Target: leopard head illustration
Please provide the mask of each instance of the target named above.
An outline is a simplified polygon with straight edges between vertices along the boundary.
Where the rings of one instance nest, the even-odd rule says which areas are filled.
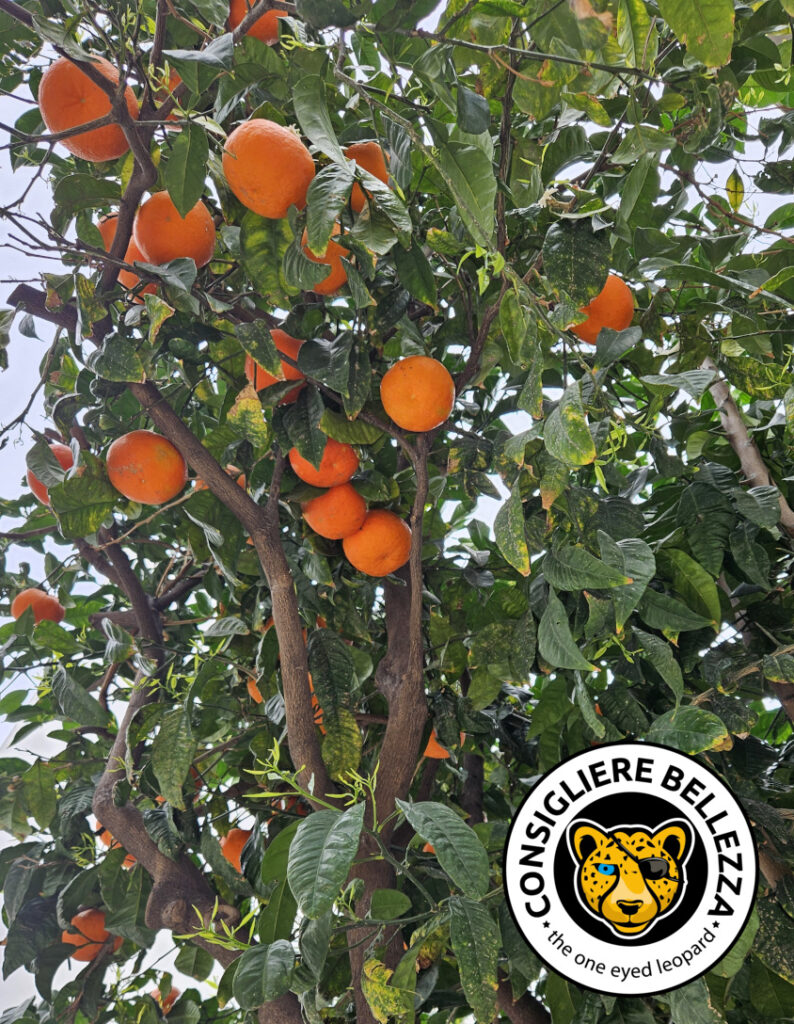
[[[568,843],[577,863],[577,889],[583,903],[592,914],[607,924],[621,937],[630,938],[642,934],[660,917],[672,910],[686,885],[683,868],[692,848],[692,834],[689,824],[683,820],[668,821],[652,832],[641,826],[622,826],[606,830],[591,822],[581,820],[570,824],[568,831]]]

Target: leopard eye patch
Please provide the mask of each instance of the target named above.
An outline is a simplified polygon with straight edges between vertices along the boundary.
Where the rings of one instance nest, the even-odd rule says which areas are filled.
[[[669,864],[664,858],[656,857],[649,857],[638,861],[639,868],[642,875],[645,879],[652,880],[659,880],[669,877]]]

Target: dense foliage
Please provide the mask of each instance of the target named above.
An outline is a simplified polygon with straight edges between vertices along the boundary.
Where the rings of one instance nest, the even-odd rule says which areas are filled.
[[[17,843],[1,853],[6,976],[22,965],[34,973],[39,996],[3,1021],[154,1024],[161,1012],[149,991],[170,982],[138,960],[160,928],[172,931],[179,970],[202,981],[218,960],[225,971],[212,999],[187,989],[169,1010],[171,1024],[240,1020],[251,1011],[263,1022],[506,1019],[559,1024],[740,1023],[794,1018],[794,909],[792,809],[794,451],[792,193],[791,0],[450,0],[303,0],[285,4],[276,45],[242,34],[270,2],[229,33],[225,0],[1,1],[0,86],[24,104],[8,139],[14,168],[35,168],[51,185],[51,210],[30,209],[25,189],[2,200],[11,245],[62,259],[65,270],[15,288],[3,329],[15,321],[34,354],[56,324],[40,369],[53,430],[31,439],[23,415],[3,433],[30,439],[29,468],[49,489],[50,507],[8,480],[0,510],[14,525],[0,545],[42,554],[46,580],[4,570],[0,583],[7,601],[31,585],[53,592],[67,611],[60,624],[26,612],[0,628],[6,684],[26,671],[36,690],[9,689],[0,705],[20,740],[39,724],[59,722],[57,756],[0,760],[0,825]],[[502,895],[501,853],[511,815],[533,778],[571,752],[625,736],[663,742],[705,759],[735,790],[755,825],[765,894],[737,948],[705,978],[674,993],[640,1000],[587,993],[544,969],[515,931]],[[306,527],[300,505],[319,492],[298,480],[284,456],[292,447],[316,466],[327,436],[356,446],[361,466],[352,483],[370,507],[394,511],[413,528],[410,563],[385,580],[355,571],[341,547]],[[86,163],[48,135],[35,100],[44,67],[56,57],[106,56],[143,105],[134,120],[120,90],[114,107],[131,151],[109,163]],[[221,168],[225,136],[251,116],[297,127],[317,166],[305,208],[268,220],[241,205]],[[147,191],[167,191],[181,214],[203,198],[219,229],[212,261],[123,264],[134,215]],[[104,463],[111,442],[137,427],[167,436],[202,482],[157,508],[126,500],[111,486]],[[379,379],[397,360],[420,353],[444,360],[459,395],[450,419],[436,430],[411,435],[394,426],[379,403]],[[586,345],[571,330],[612,271],[631,286],[634,323]],[[279,404],[295,380],[256,393],[244,376],[246,354],[281,379],[273,327],[305,341],[296,363],[308,380],[296,401]],[[79,973],[59,970],[73,948],[60,941],[74,914],[102,908],[111,940]],[[347,282],[335,296],[313,291],[325,273],[305,252],[322,253],[338,222]],[[389,156],[389,187],[345,159],[344,147],[376,139]],[[218,843],[237,824],[251,830],[238,873]],[[123,268],[157,287],[136,301],[116,281]],[[109,212],[120,214],[109,255],[96,225]],[[71,442],[76,465],[65,474],[48,447]],[[451,757],[422,757],[433,729]],[[359,214],[348,202],[355,178],[369,193]],[[500,500],[493,528],[483,521],[482,495]],[[124,849],[97,842],[97,817]]]

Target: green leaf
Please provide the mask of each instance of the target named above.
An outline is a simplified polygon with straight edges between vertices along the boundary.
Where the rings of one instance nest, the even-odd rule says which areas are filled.
[[[178,73],[193,94],[200,94],[212,83],[217,76],[232,69],[234,58],[234,46],[231,33],[228,32],[212,40],[203,50],[164,50],[163,55]]]
[[[298,16],[308,24],[317,29],[323,29],[334,26],[342,28],[348,28],[354,25],[358,19],[358,15],[354,13],[339,0],[297,0],[296,5]]]
[[[337,781],[349,781],[349,775],[358,769],[360,762],[363,742],[361,732],[355,717],[351,712],[344,708],[339,710],[333,719],[324,720],[326,732],[322,745],[322,758],[327,767],[330,777]]]
[[[465,897],[453,896],[449,899],[450,919],[450,937],[464,993],[477,1021],[491,1022],[496,1014],[496,996],[498,985],[497,971],[498,955],[501,943],[496,923],[486,907]]]
[[[547,663],[556,668],[565,668],[586,671],[594,671],[595,667],[586,660],[575,643],[571,632],[564,606],[551,588],[547,604],[538,627],[538,648],[541,655]]]
[[[345,883],[357,851],[365,810],[364,803],[359,803],[342,814],[329,810],[316,811],[300,824],[290,849],[287,871],[287,877],[301,913],[310,918],[318,917],[331,907]]]
[[[115,662],[121,664],[133,656],[137,649],[134,638],[123,627],[107,618],[103,618],[101,622],[101,628],[107,638],[104,657],[106,662],[111,663]]]
[[[283,270],[284,259],[293,237],[286,219],[275,220],[263,218],[249,210],[242,218],[240,234],[240,248],[243,265],[248,276],[259,293],[274,304],[287,305],[290,296],[298,290],[287,283]]]
[[[254,1009],[283,995],[289,990],[295,965],[295,956],[291,943],[285,940],[279,940],[268,945],[258,945],[244,951],[241,957],[233,980],[232,991],[235,998],[243,1010]]]
[[[645,623],[653,628],[658,629],[668,635],[680,632],[695,630],[714,625],[712,621],[694,612],[681,602],[665,594],[652,590],[647,590],[638,605],[638,613]]]
[[[725,1018],[713,1007],[709,990],[703,977],[666,994],[665,999],[670,1003],[671,1019],[678,1024],[723,1024]]]
[[[205,980],[211,973],[215,962],[211,954],[197,946],[190,943],[181,946],[174,962],[175,968],[182,973],[201,981]]]
[[[546,553],[543,562],[543,574],[549,584],[558,590],[569,591],[579,591],[585,589],[605,589],[633,583],[632,579],[590,554],[585,548],[566,545]]]
[[[514,567],[522,576],[528,576],[530,572],[530,557],[524,529],[524,520],[519,481],[517,480],[512,489],[510,496],[497,513],[494,522],[494,531],[497,545],[508,563]]]
[[[172,146],[163,177],[164,184],[180,216],[184,218],[200,199],[204,192],[209,154],[209,144],[207,134],[202,126],[194,122],[183,125]]]
[[[754,909],[748,922],[736,943],[717,965],[712,968],[712,973],[725,978],[730,978],[737,974],[743,965],[747,955],[752,948],[760,924],[757,913]]]
[[[249,384],[238,394],[232,406],[227,413],[227,423],[237,436],[250,442],[256,452],[261,452],[268,448],[270,443],[270,432],[264,418],[261,402],[253,385]]]
[[[696,400],[700,398],[713,381],[716,375],[715,371],[698,369],[675,374],[663,375],[648,375],[640,377],[641,382],[645,384],[650,392],[667,398],[679,390],[684,390]]]
[[[790,1020],[794,1015],[794,986],[776,973],[767,969],[761,961],[754,957],[750,963],[749,986],[749,994],[754,1010],[768,1020]]]
[[[59,484],[65,479],[66,471],[60,464],[53,453],[48,442],[38,438],[33,446],[27,452],[25,457],[27,468],[48,488]]]
[[[365,962],[361,979],[362,992],[375,1019],[381,1024],[386,1024],[401,1019],[414,1010],[414,991],[391,984],[394,972],[379,960],[370,958]]]
[[[152,768],[158,781],[161,795],[173,806],[181,810],[185,808],[182,788],[196,752],[197,742],[193,734],[188,713],[183,708],[176,708],[165,715],[161,721],[159,731],[152,744]]]
[[[745,192],[744,183],[738,168],[734,167],[727,180],[725,186],[728,198],[731,208],[734,212],[738,212],[741,207],[744,197]],[[768,290],[772,290],[769,285],[769,281],[767,281],[765,286]]]
[[[384,433],[377,427],[362,420],[352,420],[326,407],[320,421],[320,429],[328,436],[343,443],[358,445],[367,445],[374,444]]]
[[[251,322],[235,325],[235,333],[240,344],[244,351],[253,358],[255,362],[273,376],[280,380],[284,379],[280,353],[277,348],[267,325],[263,320],[256,320]]]
[[[392,920],[405,914],[411,909],[412,901],[405,893],[394,889],[376,889],[371,895],[369,915],[378,920]]]
[[[496,180],[491,162],[481,149],[450,140],[439,148],[440,167],[450,189],[459,214],[469,233],[476,243],[488,249],[492,246],[494,226],[494,205],[496,194]]]
[[[305,341],[300,348],[297,361],[299,369],[309,377],[322,383],[343,396],[348,396],[348,378],[350,370],[350,354],[354,339],[351,332],[342,331],[328,339],[320,337]]]
[[[592,463],[595,459],[596,452],[581,397],[581,384],[577,382],[566,388],[558,404],[547,417],[544,430],[544,442],[549,455],[568,466],[578,467]]]
[[[347,160],[337,139],[326,104],[326,85],[318,75],[306,75],[298,80],[292,87],[292,100],[296,116],[303,132],[317,148],[337,164],[347,167]]]
[[[284,423],[291,443],[297,448],[300,455],[309,461],[314,467],[318,468],[325,449],[327,437],[319,427],[325,408],[319,395],[314,387],[304,387],[296,401],[290,405],[284,417]]]
[[[622,572],[634,582],[612,590],[610,596],[615,609],[616,627],[620,633],[623,629],[626,622],[640,601],[656,571],[656,564],[652,549],[642,540],[629,538],[616,542],[609,535],[602,531],[597,531],[601,556],[605,563]]]
[[[670,645],[660,638],[636,628],[632,632],[641,646],[641,650],[637,652],[664,680],[674,695],[677,709],[683,695],[684,683],[681,669],[675,658]]]
[[[605,232],[593,232],[590,220],[560,220],[551,225],[546,234],[542,249],[544,271],[553,285],[564,290],[577,305],[586,305],[603,289],[610,269],[610,250]]]
[[[423,302],[435,309],[437,308],[437,291],[435,274],[432,267],[419,244],[413,239],[411,246],[407,250],[401,246],[395,246],[392,253],[400,280],[403,285],[417,301]]]
[[[122,382],[141,382],[146,379],[143,364],[134,346],[132,339],[124,337],[114,331],[107,335],[102,345],[87,361],[90,368],[99,376],[107,380]]]
[[[326,718],[330,722],[335,721],[343,709],[349,709],[351,705],[351,692],[355,684],[355,668],[350,649],[335,632],[325,629],[317,629],[312,631],[308,646],[308,660],[315,693]]]
[[[730,749],[731,741],[728,731],[721,719],[712,713],[698,707],[690,706],[683,706],[668,712],[655,719],[647,733],[647,740],[676,748],[687,754],[696,754],[706,750]]]
[[[486,132],[490,125],[491,115],[488,100],[483,96],[459,84],[457,90],[457,118],[459,127],[465,132],[476,135]]]
[[[22,775],[21,779],[24,790],[24,800],[29,812],[41,829],[47,829],[55,815],[56,807],[56,780],[54,768],[37,761]]]
[[[730,61],[734,31],[734,6],[732,0],[660,0],[659,7],[662,16],[690,54],[710,68],[721,67]]]
[[[106,728],[111,724],[111,714],[103,708],[93,696],[85,691],[69,674],[64,666],[60,663],[56,668],[51,681],[52,692],[64,716],[82,726],[98,726]]]
[[[713,625],[718,626],[722,618],[722,613],[717,586],[713,578],[702,566],[683,551],[673,548],[664,548],[658,552],[657,563],[662,571],[671,577],[676,591],[682,596],[689,607],[710,619]]]
[[[617,13],[617,37],[619,45],[625,54],[629,65],[641,68],[648,68],[656,55],[658,40],[658,33],[653,25],[645,3],[641,0],[618,0]]]
[[[412,803],[396,800],[398,806],[419,836],[435,848],[437,860],[457,888],[475,900],[486,896],[489,884],[489,865],[486,851],[476,834],[453,810],[443,804],[435,802]]]
[[[307,195],[307,245],[314,254],[319,256],[324,254],[335,227],[349,198],[355,175],[350,165],[333,163],[318,172],[310,184]]]
[[[279,940],[290,940],[297,912],[297,904],[285,877],[271,894],[266,905],[259,914],[257,929],[259,939],[264,943],[273,943]]]

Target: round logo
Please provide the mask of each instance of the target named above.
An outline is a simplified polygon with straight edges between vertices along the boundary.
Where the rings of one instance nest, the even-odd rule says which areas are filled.
[[[757,857],[748,819],[734,795],[716,775],[693,758],[661,745],[628,741],[598,746],[571,757],[544,775],[523,802],[511,826],[504,854],[504,878],[508,905],[520,932],[539,957],[559,974],[577,984],[605,994],[642,996],[668,991],[706,974],[733,946],[750,916],[757,885]]]

